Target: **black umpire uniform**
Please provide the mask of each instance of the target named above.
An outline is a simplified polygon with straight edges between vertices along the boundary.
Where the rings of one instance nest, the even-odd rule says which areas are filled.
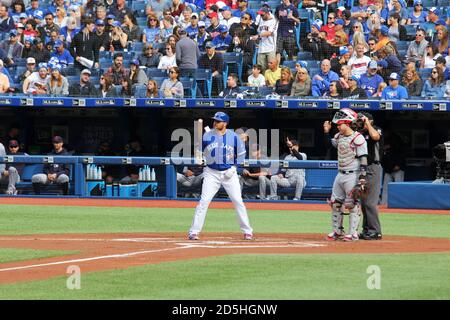
[[[367,143],[368,149],[368,157],[367,180],[368,194],[361,199],[361,206],[363,214],[363,230],[360,236],[361,239],[368,240],[378,240],[382,239],[382,235],[381,226],[379,218],[378,205],[381,188],[382,168],[381,163],[381,159],[383,152],[383,133],[381,129],[373,124],[373,117],[370,113],[364,112],[359,113],[366,117],[370,124],[361,123],[360,130],[358,130],[364,137]],[[379,139],[375,140],[374,135],[377,139],[379,134]]]

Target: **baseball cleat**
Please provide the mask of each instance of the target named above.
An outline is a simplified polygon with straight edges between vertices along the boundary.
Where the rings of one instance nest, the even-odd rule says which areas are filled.
[[[253,235],[251,234],[244,234],[244,240],[253,240]]]
[[[190,233],[189,232],[188,239],[191,240],[199,240],[198,234]]]
[[[343,235],[341,234],[335,233],[337,232],[333,232],[328,234],[326,240],[330,241],[334,241],[341,240],[343,239]]]
[[[349,242],[354,241],[358,241],[359,239],[359,237],[357,233],[352,234],[354,235],[345,235],[343,239],[344,241]]]

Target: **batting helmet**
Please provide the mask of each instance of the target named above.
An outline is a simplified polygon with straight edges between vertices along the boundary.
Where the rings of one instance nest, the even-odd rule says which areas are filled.
[[[335,113],[332,122],[336,124],[340,124],[344,123],[348,124],[352,123],[357,120],[358,116],[356,112],[351,109],[347,108],[343,108]]]
[[[219,122],[224,122],[229,123],[229,117],[226,113],[222,112],[216,112],[214,116],[212,119]]]

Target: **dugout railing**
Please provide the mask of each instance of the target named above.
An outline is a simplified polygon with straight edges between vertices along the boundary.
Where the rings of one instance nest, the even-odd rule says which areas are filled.
[[[16,164],[25,165],[21,172],[28,172],[26,176],[21,175],[21,181],[18,185],[19,195],[32,197],[36,196],[31,192],[27,194],[22,194],[21,189],[32,190],[31,174],[42,173],[30,168],[36,168],[37,164],[41,168],[46,164],[58,163],[67,165],[71,168],[70,197],[95,197],[99,195],[91,195],[89,184],[96,181],[100,183],[104,179],[88,179],[88,165],[94,165],[101,166],[105,165],[130,166],[142,167],[147,166],[155,169],[155,181],[149,181],[145,178],[137,182],[147,186],[152,183],[157,185],[157,192],[145,195],[138,192],[133,197],[124,192],[121,198],[148,199],[177,199],[177,183],[176,174],[179,168],[185,166],[203,166],[195,158],[168,157],[124,157],[78,156],[48,156],[44,155],[22,156],[8,156],[1,157],[0,162],[12,165]],[[317,193],[330,195],[333,178],[337,173],[337,161],[325,161],[311,160],[303,161],[267,160],[263,161],[247,160],[240,168],[263,167],[285,169],[305,169],[307,185],[303,193]],[[119,195],[109,196],[106,191],[100,196],[103,198],[115,197]],[[43,190],[42,194],[46,196],[57,196],[53,193],[47,193]],[[123,187],[135,183],[123,183]]]

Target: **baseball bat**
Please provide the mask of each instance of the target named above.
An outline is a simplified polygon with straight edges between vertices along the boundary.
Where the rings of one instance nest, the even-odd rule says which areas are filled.
[[[202,146],[203,126],[203,119],[199,118],[196,122],[195,135],[194,139],[195,139],[194,145],[195,151],[194,149],[195,154],[195,158],[197,162],[201,163],[203,158],[202,151]]]

